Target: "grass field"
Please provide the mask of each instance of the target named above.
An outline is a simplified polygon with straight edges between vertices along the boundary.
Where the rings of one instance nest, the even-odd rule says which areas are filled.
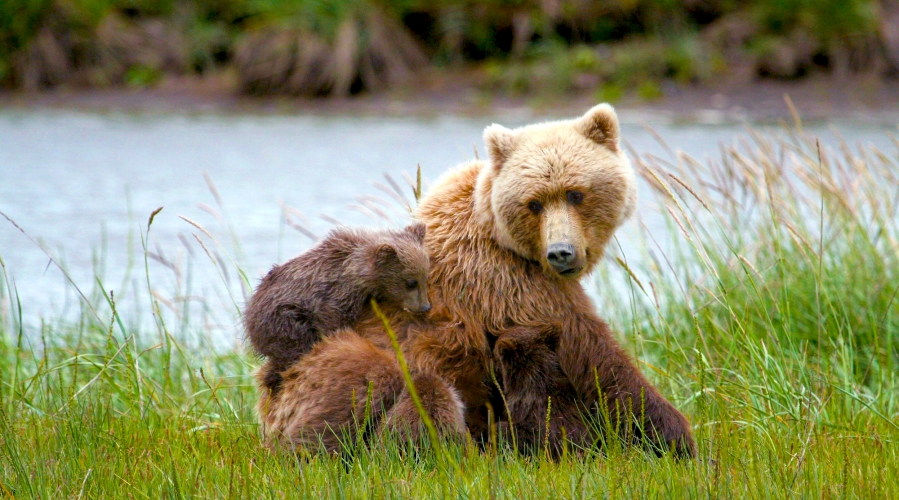
[[[825,150],[797,124],[768,131],[752,130],[740,147],[723,149],[718,160],[703,162],[675,154],[666,159],[641,157],[635,164],[655,190],[641,193],[641,204],[657,203],[670,222],[669,234],[646,234],[646,254],[636,266],[612,249],[598,279],[625,282],[628,295],[608,294],[599,306],[648,375],[693,421],[701,457],[691,463],[652,457],[640,450],[617,447],[570,454],[555,462],[540,456],[524,458],[504,449],[446,444],[411,454],[391,441],[355,448],[343,458],[317,456],[300,460],[263,449],[253,411],[254,395],[250,374],[255,361],[241,352],[216,352],[205,343],[202,321],[184,321],[163,303],[183,292],[154,289],[159,277],[145,273],[156,329],[138,330],[115,312],[114,301],[96,283],[77,320],[44,318],[38,332],[26,332],[19,319],[29,305],[19,303],[4,265],[0,305],[0,498],[163,497],[250,498],[260,497],[665,498],[898,498],[899,484],[899,154],[841,145]],[[145,221],[140,232],[145,242],[153,236]]]

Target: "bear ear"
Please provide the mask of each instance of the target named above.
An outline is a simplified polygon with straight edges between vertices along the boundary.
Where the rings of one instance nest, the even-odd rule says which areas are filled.
[[[416,238],[419,243],[423,243],[426,233],[426,225],[421,222],[415,222],[405,228],[405,231],[411,235]]]
[[[393,259],[397,258],[397,250],[392,245],[384,243],[376,246],[373,251],[374,255],[374,262],[376,266],[382,266],[388,264]]]
[[[487,148],[489,156],[493,164],[497,166],[505,162],[513,150],[515,139],[513,131],[497,124],[493,124],[484,129],[483,138]]]
[[[614,151],[618,151],[620,130],[617,115],[611,105],[603,103],[593,107],[579,120],[578,127],[583,134],[589,139],[597,143],[605,146]]]

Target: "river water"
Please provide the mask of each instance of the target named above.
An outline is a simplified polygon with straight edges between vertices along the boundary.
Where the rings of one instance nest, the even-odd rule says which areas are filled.
[[[407,118],[146,114],[115,114],[52,110],[0,110],[0,209],[28,235],[0,217],[0,253],[10,284],[18,296],[26,325],[34,331],[43,319],[73,318],[83,305],[78,290],[94,302],[98,315],[109,318],[97,282],[114,291],[122,316],[134,327],[151,321],[141,239],[151,212],[162,206],[146,241],[152,256],[148,264],[151,286],[165,309],[178,312],[182,321],[231,339],[238,328],[236,310],[245,299],[236,268],[242,269],[252,286],[275,263],[308,249],[313,240],[292,226],[298,223],[317,236],[326,233],[335,219],[347,224],[399,226],[405,218],[398,202],[379,203],[370,198],[392,199],[374,184],[386,185],[385,172],[407,193],[412,193],[402,174],[413,175],[419,164],[425,185],[450,167],[474,157],[476,148],[483,157],[482,129],[494,121],[510,126],[536,120],[504,117],[418,119]],[[652,124],[652,130],[669,145],[699,158],[718,156],[720,146],[732,144],[746,133],[746,125]],[[839,122],[805,127],[832,140],[834,129],[850,143],[871,143],[888,151],[895,126]],[[622,117],[622,135],[634,153],[667,155],[656,136],[641,124]],[[638,215],[649,229],[664,225],[656,206],[641,202]],[[631,222],[619,232],[625,253],[637,224]],[[5,295],[0,313],[9,315],[12,301]],[[178,216],[186,217],[204,228],[208,235]],[[189,302],[192,318],[183,317]],[[376,206],[377,215],[364,206]]]

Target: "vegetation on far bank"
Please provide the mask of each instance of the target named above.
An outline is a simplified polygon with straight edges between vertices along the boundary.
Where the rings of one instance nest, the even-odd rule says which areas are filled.
[[[373,0],[7,0],[0,5],[0,84],[14,88],[37,89],[61,87],[152,86],[168,75],[234,74],[241,92],[259,95],[278,94],[317,96],[345,95],[403,85],[426,68],[449,72],[461,66],[476,68],[477,80],[484,90],[508,93],[563,93],[569,91],[593,91],[606,101],[631,91],[649,100],[661,94],[663,82],[700,83],[725,78],[744,80],[761,77],[798,78],[814,73],[865,73],[891,78],[899,72],[899,2],[892,0],[698,0],[562,1],[496,0],[477,2],[455,0],[386,2]]]
[[[16,498],[46,497],[443,497],[500,498],[594,497],[623,498],[788,498],[895,498],[899,493],[899,294],[899,153],[841,144],[825,149],[798,127],[753,131],[735,147],[723,147],[719,159],[702,162],[673,152],[668,158],[636,157],[635,166],[653,188],[640,203],[656,203],[670,225],[667,233],[646,234],[646,256],[639,261],[613,250],[598,279],[604,292],[600,307],[649,376],[693,422],[700,458],[685,462],[649,456],[638,447],[573,450],[554,462],[544,456],[522,457],[504,447],[441,443],[440,454],[427,447],[414,454],[391,440],[364,447],[350,442],[346,456],[298,458],[265,450],[253,412],[255,393],[250,374],[256,361],[238,349],[221,352],[210,338],[210,314],[238,326],[236,302],[249,283],[230,247],[226,220],[221,231],[185,220],[200,242],[182,262],[165,258],[166,249],[153,250],[151,225],[142,220],[137,258],[145,312],[153,315],[155,328],[148,329],[114,307],[131,289],[113,292],[99,279],[83,286],[82,313],[75,318],[46,318],[25,328],[30,304],[18,302],[12,270],[2,266],[0,293],[0,496]],[[221,275],[218,291],[199,297],[189,278],[205,265]],[[614,280],[626,283],[624,295],[610,292]],[[161,269],[146,264],[154,259],[165,264]]]

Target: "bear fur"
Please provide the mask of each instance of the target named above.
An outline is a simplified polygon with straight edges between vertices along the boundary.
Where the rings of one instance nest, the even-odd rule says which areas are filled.
[[[269,443],[291,450],[324,450],[330,454],[352,449],[360,432],[364,436],[374,433],[393,432],[404,438],[419,439],[423,424],[405,383],[401,369],[394,352],[377,346],[352,330],[342,330],[317,343],[310,351],[283,373],[282,390],[275,392],[262,390],[257,410],[262,420],[264,433]],[[465,435],[464,406],[455,390],[443,378],[428,372],[412,373],[412,381],[419,393],[422,405],[443,436],[452,437]]]
[[[449,317],[457,327],[443,329],[412,348],[418,360],[426,360],[437,373],[444,374],[464,396],[466,392],[454,376],[465,371],[489,370],[480,357],[465,355],[472,350],[490,351],[491,341],[501,345],[504,336],[515,335],[515,327],[548,328],[558,337],[545,340],[549,352],[543,356],[541,372],[552,375],[565,374],[557,385],[542,388],[501,380],[506,401],[526,397],[533,391],[548,391],[554,402],[570,399],[562,394],[574,389],[575,406],[591,414],[609,413],[614,428],[628,429],[635,420],[644,444],[655,450],[672,449],[680,456],[696,455],[689,422],[649,383],[615,339],[609,327],[598,315],[578,279],[593,270],[615,231],[632,213],[636,204],[636,181],[634,171],[621,147],[618,119],[612,107],[602,103],[576,119],[531,125],[512,130],[494,124],[484,131],[489,160],[466,163],[442,176],[420,202],[415,217],[428,226],[425,243],[431,257],[430,286],[434,317]],[[478,409],[488,401],[462,397],[468,409],[469,427],[483,428]],[[516,358],[498,360],[490,356],[506,373],[517,373]],[[586,430],[566,428],[567,435],[578,435]],[[520,422],[519,431],[537,433],[535,429],[523,429]],[[464,368],[456,359],[465,359]]]
[[[539,452],[546,445],[551,456],[559,456],[564,446],[572,445],[576,450],[591,446],[593,437],[584,424],[586,417],[586,408],[578,408],[578,395],[562,370],[555,353],[559,332],[552,328],[514,327],[502,332],[493,349],[502,380],[505,411],[506,442],[513,441],[522,452],[530,454]]]
[[[421,224],[415,224],[398,231],[380,231],[344,228],[335,229],[314,247],[288,262],[274,267],[263,279],[246,306],[244,317],[246,334],[255,352],[268,359],[258,374],[264,389],[277,391],[281,381],[281,373],[296,361],[324,336],[353,325],[366,313],[371,315],[369,301],[373,298],[387,309],[415,314],[426,313],[430,308],[427,292],[428,256],[423,246],[425,227]]]
[[[654,451],[673,450],[678,456],[693,457],[697,453],[688,420],[649,383],[615,339],[608,325],[599,317],[578,279],[595,268],[614,232],[636,208],[635,174],[621,147],[618,120],[612,107],[602,104],[578,118],[509,129],[493,124],[483,133],[490,159],[466,163],[444,174],[420,201],[414,217],[428,226],[424,242],[430,257],[429,286],[432,309],[425,324],[394,312],[389,317],[413,371],[432,375],[432,400],[446,402],[458,397],[457,411],[433,411],[443,428],[455,428],[453,418],[463,413],[468,432],[482,438],[489,430],[490,405],[520,439],[519,444],[525,452],[545,443],[553,452],[564,448],[563,435],[576,444],[591,445],[590,416],[605,416],[611,429],[619,429],[624,439],[635,438]],[[350,394],[364,394],[370,382],[388,395],[398,395],[396,372],[379,372],[394,363],[381,322],[365,318],[353,326],[355,342],[380,350],[366,357],[349,350],[333,354],[334,361],[306,356],[290,369],[305,370],[306,384],[326,384],[338,388],[337,411],[313,392],[288,384],[267,411],[286,415],[298,411],[324,411],[337,416],[329,420],[319,416],[297,420],[299,426],[316,430],[326,421],[343,429],[350,425]],[[272,431],[295,437],[302,434],[293,424],[279,422]],[[388,397],[377,400],[388,415],[398,403]],[[418,415],[407,414],[412,428]],[[546,408],[552,406],[547,430]],[[330,341],[315,348],[327,349]]]

